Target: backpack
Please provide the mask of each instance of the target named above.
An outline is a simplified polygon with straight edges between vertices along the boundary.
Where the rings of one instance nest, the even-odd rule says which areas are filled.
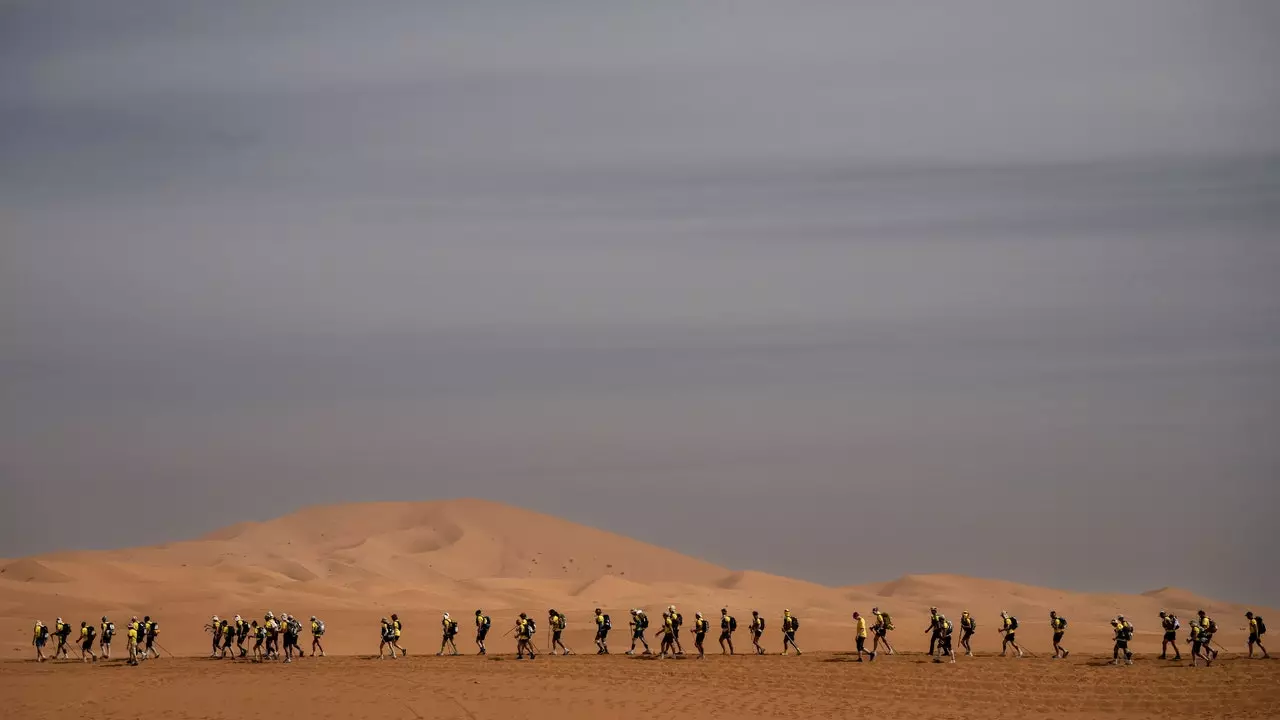
[[[737,628],[737,622],[735,617],[730,616],[729,621],[729,632],[735,632]]]
[[[452,637],[456,635],[458,631],[459,625],[457,621],[450,621],[448,632],[449,636]]]
[[[1259,636],[1266,634],[1266,625],[1261,616],[1255,616],[1254,618],[1257,628],[1257,632]]]
[[[148,623],[147,636],[153,638],[158,636],[159,632],[158,623],[154,622]]]
[[[758,630],[763,631],[766,625],[765,620],[762,616],[758,620]]]
[[[893,630],[894,626],[892,622],[891,617],[889,613],[883,613],[881,614],[883,625],[886,630]]]
[[[485,614],[481,619],[481,628],[487,630],[491,627],[491,618]]]
[[[96,629],[93,625],[86,626],[87,634],[85,639],[90,642],[95,638],[96,633]]]
[[[559,626],[561,630],[565,629],[567,626],[567,616],[563,614],[559,614]]]
[[[109,642],[111,638],[115,632],[115,627],[114,623],[108,622],[103,632],[103,636],[105,640]]]
[[[1060,616],[1056,619],[1058,619],[1058,630],[1064,630],[1067,626],[1067,618]]]
[[[1121,634],[1123,639],[1127,641],[1132,640],[1135,630],[1133,625],[1126,623],[1122,630]]]
[[[536,621],[531,618],[527,620],[526,627],[527,633],[529,637],[536,635]]]
[[[64,623],[57,635],[64,640],[69,636],[71,632],[71,628],[70,624]]]
[[[1008,629],[1011,631],[1018,630],[1018,621],[1016,617],[1009,617]]]
[[[47,626],[42,625],[40,628],[38,637],[41,639],[46,639],[49,633]]]
[[[944,636],[950,636],[953,632],[953,623],[949,620],[944,620],[942,624],[942,630]]]
[[[1208,629],[1208,634],[1214,634],[1219,630],[1214,620],[1210,619]]]
[[[1181,628],[1181,624],[1179,619],[1175,617],[1173,619],[1173,629],[1176,630]]]
[[[681,627],[683,618],[681,614],[675,613],[672,617],[672,623],[673,627],[677,629]]]
[[[798,618],[795,616],[791,616],[790,629],[793,632],[798,630],[800,624]]]
[[[642,629],[647,629],[649,626],[649,620],[647,615],[642,615],[637,616],[638,627]]]
[[[317,619],[317,630],[316,635],[324,635],[326,628],[324,621]]]
[[[603,623],[602,628],[609,631],[612,627],[610,616],[606,613],[603,617]]]

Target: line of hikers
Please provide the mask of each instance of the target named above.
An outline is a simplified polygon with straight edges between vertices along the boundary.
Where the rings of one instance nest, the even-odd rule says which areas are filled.
[[[895,653],[886,635],[894,628],[891,617],[877,608],[871,609],[875,620],[869,629],[867,619],[858,612],[852,613],[856,634],[857,662],[862,662],[864,653],[874,662],[882,643],[890,654]],[[1190,627],[1186,643],[1192,645],[1192,667],[1202,659],[1208,667],[1217,657],[1219,651],[1211,647],[1218,629],[1216,622],[1200,609]],[[930,636],[929,654],[939,663],[944,656],[956,663],[952,643],[954,624],[934,607],[930,607],[929,626],[923,631]],[[1133,665],[1133,654],[1128,645],[1134,638],[1135,627],[1121,614],[1109,622],[1113,632],[1113,664]],[[1000,625],[995,629],[1002,634],[1001,657],[1005,657],[1011,647],[1020,659],[1025,654],[1015,639],[1019,624],[1018,618],[1002,610]],[[1167,652],[1171,645],[1176,655],[1171,660],[1182,660],[1176,641],[1176,631],[1181,628],[1181,621],[1174,615],[1163,610],[1159,614],[1164,632],[1161,659],[1168,659]],[[1266,660],[1270,657],[1261,640],[1267,631],[1262,617],[1248,611],[1245,615],[1248,622],[1248,657],[1253,658],[1255,645]],[[1055,610],[1050,610],[1049,623],[1052,634],[1053,659],[1066,659],[1070,652],[1061,644],[1069,622]],[[960,617],[961,641],[965,656],[973,656],[970,640],[977,627],[976,619],[966,609]],[[868,651],[865,646],[869,631],[875,636],[872,648]]]
[[[662,620],[652,637],[661,637],[658,657],[665,658],[685,655],[685,650],[680,637],[684,616],[671,604],[662,614]],[[536,644],[537,622],[526,613],[520,613],[503,637],[514,636],[517,641],[517,659],[534,658],[540,651]],[[651,619],[643,608],[630,609],[629,624],[631,643],[626,655],[636,655],[637,645],[643,648],[642,655],[653,655],[648,639]],[[568,622],[567,615],[553,608],[548,611],[548,651],[552,654],[570,655],[575,653],[562,641]],[[382,618],[380,629],[379,659],[386,657],[388,649],[392,658],[407,652],[397,644],[402,628],[397,616],[393,614],[390,620]],[[441,618],[442,637],[438,655],[460,655],[456,642],[460,624],[446,611]],[[610,654],[608,637],[613,627],[611,616],[596,607],[594,614],[596,655]],[[738,628],[737,620],[724,607],[721,611],[719,640],[723,654],[734,654],[733,634]],[[801,652],[794,639],[799,627],[799,619],[787,609],[781,619],[784,655],[793,648],[798,656]],[[479,655],[487,655],[486,641],[493,619],[478,608],[474,615],[475,642]],[[693,622],[694,645],[699,658],[705,658],[705,639],[711,628],[711,622],[698,611]],[[750,629],[754,649],[757,654],[765,654],[760,642],[766,623],[758,611],[753,611]]]
[[[304,631],[302,622],[291,614],[266,612],[262,622],[245,620],[238,614],[230,621],[213,616],[204,628],[212,637],[211,657],[261,661],[280,659],[287,663],[306,654],[298,642]],[[870,620],[856,611],[852,614],[856,636],[857,662],[863,662],[864,653],[874,662],[882,645],[890,656],[895,652],[887,634],[895,628],[891,615],[873,606]],[[126,630],[129,665],[160,656],[159,625],[149,616],[131,618]],[[38,660],[68,658],[73,626],[58,617],[52,629],[37,619],[34,625],[33,642]],[[1191,623],[1185,642],[1191,646],[1191,666],[1211,665],[1218,655],[1214,639],[1219,626],[1203,609]],[[929,652],[936,662],[957,662],[952,643],[955,625],[935,607],[931,607],[925,633],[930,635]],[[78,635],[83,663],[99,660],[92,647],[97,638],[102,659],[109,659],[116,626],[105,615],[98,626],[81,621]],[[684,618],[674,605],[668,605],[652,637],[661,637],[658,656],[665,659],[686,654],[680,637]],[[1113,664],[1132,665],[1134,626],[1122,614],[1110,621],[1113,634]],[[534,658],[540,651],[536,644],[537,623],[522,612],[504,637],[514,635],[517,641],[517,659]],[[379,658],[405,656],[409,652],[400,644],[403,626],[397,613],[381,620]],[[630,609],[630,647],[625,654],[634,656],[639,645],[643,655],[653,655],[649,642],[650,618],[643,608]],[[1175,633],[1183,626],[1178,616],[1162,610],[1159,614],[1163,634],[1160,659],[1183,660]],[[574,653],[562,640],[569,619],[555,608],[548,610],[549,653],[569,655]],[[996,630],[1002,634],[1001,658],[1012,649],[1018,659],[1025,655],[1017,642],[1018,618],[1003,610]],[[1244,615],[1248,623],[1248,657],[1253,658],[1256,645],[1263,659],[1270,657],[1262,641],[1267,631],[1263,618],[1250,611]],[[739,621],[724,607],[720,612],[719,642],[722,654],[735,655],[734,637]],[[802,652],[795,642],[800,620],[787,608],[780,619],[784,655]],[[439,655],[460,655],[456,642],[460,624],[446,612],[441,616],[442,636]],[[610,615],[596,607],[594,614],[596,655],[609,654],[608,636],[613,627]],[[1061,644],[1068,626],[1067,619],[1052,609],[1049,614],[1054,659],[1065,658],[1071,653]],[[959,618],[960,644],[965,656],[972,656],[971,639],[977,628],[976,619],[966,609]],[[766,655],[762,641],[767,621],[754,609],[748,626],[754,655]],[[475,643],[481,656],[487,654],[486,640],[493,620],[478,608],[475,613]],[[712,623],[697,611],[693,625],[694,644],[699,660],[705,657],[704,642]],[[312,615],[310,621],[312,656],[324,656],[325,622]],[[58,643],[51,659],[43,651],[51,636]],[[873,638],[871,649],[865,648],[868,637]]]
[[[231,620],[221,619],[215,614],[204,627],[204,631],[211,634],[211,658],[251,659],[255,661],[277,660],[283,658],[283,662],[291,663],[294,657],[305,657],[306,653],[298,642],[304,631],[302,621],[287,613],[281,613],[279,617],[269,610],[265,615],[261,624],[257,620],[247,621],[238,614]],[[325,656],[322,639],[326,631],[325,623],[314,615],[310,617],[311,651],[313,656]]]
[[[40,662],[50,659],[69,659],[71,634],[77,630],[58,616],[52,630],[40,620],[34,622],[32,645],[36,648],[36,659]],[[127,627],[128,665],[135,665],[153,656],[159,659],[161,647],[157,640],[160,633],[159,624],[148,615],[139,620],[137,616],[132,617]],[[116,632],[116,626],[104,615],[99,626],[83,620],[79,625],[77,637],[80,647],[80,658],[82,662],[97,662],[100,656],[93,651],[95,638],[98,640],[102,659],[110,659],[111,646]],[[56,648],[51,658],[45,656],[44,649],[51,637],[57,640]]]

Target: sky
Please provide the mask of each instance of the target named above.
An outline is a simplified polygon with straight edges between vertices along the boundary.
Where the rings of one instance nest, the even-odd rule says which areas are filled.
[[[483,496],[595,525],[722,563],[841,585],[946,571],[1082,590],[1137,592],[1170,585],[1236,601],[1280,603],[1280,577],[1273,572],[1280,466],[1280,5],[1262,0],[1138,0],[915,2],[438,2],[9,0],[0,4],[0,556],[164,542],[318,503]]]

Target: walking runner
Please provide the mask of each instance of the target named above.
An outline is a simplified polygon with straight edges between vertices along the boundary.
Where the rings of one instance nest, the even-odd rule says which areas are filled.
[[[1064,659],[1069,655],[1069,651],[1062,647],[1061,642],[1064,635],[1067,624],[1067,620],[1063,617],[1058,615],[1055,610],[1051,610],[1049,615],[1051,628],[1053,633],[1052,638],[1052,643],[1054,651],[1053,659],[1063,658]]]
[[[1009,615],[1006,610],[1001,612],[1002,624],[998,630],[1003,633],[1001,657],[1006,657],[1007,649],[1011,646],[1016,652],[1016,658],[1023,658],[1023,652],[1016,642],[1016,631],[1018,627],[1018,622],[1017,618]]]
[[[766,652],[760,642],[764,633],[766,624],[765,619],[761,616],[757,610],[752,610],[752,619],[749,628],[754,650],[757,655],[764,655]]]
[[[781,654],[785,656],[788,654],[788,650],[793,648],[797,656],[801,655],[801,651],[795,640],[795,635],[799,627],[799,619],[792,615],[790,609],[785,609],[782,621],[782,629],[784,644],[784,649]]]
[[[1266,632],[1266,625],[1261,616],[1255,616],[1251,611],[1247,611],[1245,615],[1248,622],[1248,657],[1253,658],[1255,645],[1262,651],[1262,659],[1269,659],[1269,655],[1262,642],[1262,637]]]
[[[1159,614],[1163,631],[1161,660],[1167,659],[1167,651],[1170,646],[1175,650],[1175,661],[1181,660],[1180,650],[1176,643],[1176,631],[1181,627],[1179,619],[1171,613],[1161,610]]]
[[[727,608],[722,608],[721,615],[721,632],[719,638],[720,645],[722,649],[722,654],[726,654],[726,642],[727,644],[727,655],[734,655],[734,649],[732,635],[737,630],[737,622],[735,617],[729,615]]]
[[[871,651],[874,656],[879,650],[880,643],[883,643],[887,649],[889,655],[894,655],[894,650],[887,638],[887,632],[894,629],[890,614],[886,612],[881,612],[878,607],[873,607],[872,611],[875,621],[871,629],[874,636],[873,641],[873,646]]]

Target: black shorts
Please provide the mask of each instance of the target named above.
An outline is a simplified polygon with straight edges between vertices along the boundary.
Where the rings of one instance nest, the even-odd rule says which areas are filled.
[[[875,628],[874,632],[876,636],[881,638],[885,638],[887,634],[887,628]]]
[[[598,640],[606,640],[610,629],[601,628],[597,630],[596,639]]]
[[[695,643],[700,646],[704,641],[706,633],[704,632],[696,632],[695,635]]]
[[[727,630],[723,630],[718,638],[722,641],[731,640],[731,632]]]
[[[1052,641],[1054,645],[1059,644],[1063,637],[1064,633],[1063,631],[1058,631],[1053,634],[1053,639]]]
[[[85,640],[81,645],[82,651],[88,652],[92,650],[92,640]]]
[[[970,638],[975,631],[971,629],[962,629],[962,636],[961,641],[964,642]]]
[[[1004,641],[1007,643],[1014,643],[1016,634],[1014,631],[1006,633]]]
[[[1251,633],[1248,638],[1247,644],[1260,644],[1260,636],[1255,633]]]
[[[1117,649],[1126,650],[1128,646],[1128,640],[1117,640],[1115,643],[1115,648]]]
[[[560,641],[562,634],[562,630],[554,630],[553,633],[553,642],[557,642]]]
[[[856,637],[856,646],[858,651],[864,651],[866,638],[864,637]]]
[[[644,639],[644,629],[636,628],[633,632],[633,639]]]
[[[1176,642],[1176,633],[1173,631],[1169,631],[1164,633],[1163,640],[1165,642]]]
[[[678,639],[680,632],[680,628],[676,627],[673,631],[673,636]]]
[[[477,630],[476,640],[480,641],[484,641],[490,628],[483,627]]]
[[[783,633],[786,640],[794,644],[795,640],[795,631],[788,631]]]
[[[40,639],[36,639],[35,643],[38,648],[42,648],[47,644],[47,639],[42,638]]]
[[[110,645],[112,638],[111,636],[103,636],[100,641],[100,645],[103,646]]]

